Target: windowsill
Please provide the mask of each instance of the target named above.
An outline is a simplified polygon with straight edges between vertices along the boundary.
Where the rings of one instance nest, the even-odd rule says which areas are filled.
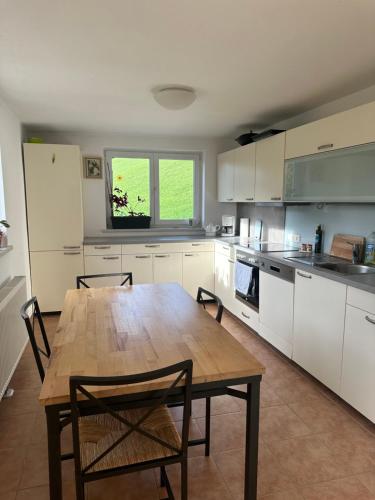
[[[184,228],[178,227],[152,227],[148,229],[115,229],[109,228],[102,230],[102,233],[114,235],[125,236],[149,236],[178,235],[199,235],[204,234],[204,229],[201,227],[188,227]]]

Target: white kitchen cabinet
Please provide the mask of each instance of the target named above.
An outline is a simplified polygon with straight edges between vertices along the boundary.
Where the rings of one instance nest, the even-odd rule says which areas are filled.
[[[254,201],[255,191],[255,158],[256,144],[252,143],[234,150],[234,201],[239,202],[249,202]]]
[[[84,275],[110,274],[115,273],[121,273],[121,255],[85,255],[84,261],[85,271]],[[99,278],[95,278],[87,279],[86,281],[89,286],[96,288],[108,286],[119,286],[121,283],[121,277],[103,277]]]
[[[347,305],[346,310],[342,374],[341,389],[340,396],[351,405],[373,422],[375,422],[375,309],[368,311]],[[366,294],[372,296],[373,301],[373,294]]]
[[[234,261],[231,257],[219,252],[215,252],[215,294],[222,300],[223,304],[228,310],[232,311],[234,304]]]
[[[286,140],[285,159],[294,158],[326,151],[375,142],[375,101],[371,103],[356,107],[351,109],[301,126],[287,131],[286,134]]]
[[[30,251],[67,250],[81,249],[83,234],[82,196],[81,181],[81,158],[79,146],[40,144],[24,144],[24,153],[25,175],[29,244]]]
[[[153,255],[153,265],[154,283],[159,283],[172,282],[177,283],[181,285],[183,284],[182,265],[182,253],[157,253]]]
[[[234,202],[234,149],[229,151],[225,152],[218,155],[217,163],[218,189],[218,201],[225,202]]]
[[[193,297],[196,298],[197,294],[197,290],[200,286],[214,293],[214,252],[187,252],[183,254],[183,286],[188,293]]]
[[[121,255],[121,245],[119,244],[108,244],[86,245],[85,243],[84,248],[84,252],[85,256],[90,255]]]
[[[281,201],[283,196],[284,166],[285,132],[257,142],[256,145],[256,169],[255,192],[255,202],[274,202]]]
[[[30,252],[31,277],[32,285],[32,293],[37,296],[42,313],[43,312],[61,311],[65,295],[67,290],[76,288],[76,276],[84,274],[83,252],[78,249],[73,251],[64,251]]]
[[[294,321],[293,350],[293,360],[301,366],[333,391],[339,393],[340,389],[342,357],[346,294],[346,285],[303,271],[297,270],[295,280]]]
[[[132,272],[133,276],[133,284],[140,284],[153,283],[153,269],[152,254],[142,254],[128,255],[122,255],[122,272]]]
[[[294,298],[294,284],[264,272],[260,270],[259,277],[259,334],[284,354],[290,358],[292,357],[293,345],[293,320]]]

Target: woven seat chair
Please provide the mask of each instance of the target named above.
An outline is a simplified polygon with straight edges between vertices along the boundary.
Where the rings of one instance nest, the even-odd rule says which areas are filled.
[[[48,359],[50,359],[51,351],[42,317],[37,298],[34,296],[22,305],[20,312],[21,316],[25,323],[33,353],[41,381],[43,383],[45,376],[45,372],[41,355]],[[60,413],[60,432],[65,427],[71,423],[71,418],[70,411],[67,410]],[[36,319],[38,324],[42,343],[41,344],[37,342],[35,319]],[[73,458],[73,453],[66,453],[61,455],[61,460],[67,460]]]
[[[147,373],[113,377],[97,377],[75,376],[70,377],[70,394],[72,410],[72,422],[77,500],[83,500],[85,496],[85,483],[115,475],[128,473],[153,468],[160,468],[161,485],[166,487],[168,495],[167,500],[175,500],[165,467],[170,464],[179,463],[181,467],[181,500],[187,500],[187,458],[188,438],[191,404],[192,361],[188,360],[174,365]],[[125,397],[112,397],[109,403],[90,392],[90,386],[109,388],[136,384],[153,381],[173,375],[177,375],[167,389],[162,389],[160,397],[149,399],[142,393],[132,392]],[[184,407],[182,431],[180,436],[165,404],[167,399],[177,388],[184,392]]]
[[[82,287],[86,288],[90,288],[86,281],[92,279],[112,277],[121,277],[122,279],[120,286],[124,286],[126,284],[133,285],[133,277],[131,272],[123,272],[121,273],[96,274],[92,275],[82,275],[76,277],[76,288],[79,289]]]

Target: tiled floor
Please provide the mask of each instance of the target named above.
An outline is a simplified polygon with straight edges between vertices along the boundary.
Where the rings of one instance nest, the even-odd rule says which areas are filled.
[[[267,500],[375,500],[375,429],[309,377],[288,362],[236,320],[227,314],[223,317],[223,325],[266,366],[267,371],[261,384],[261,411],[258,484],[258,498]],[[44,414],[37,401],[40,384],[30,349],[28,347],[10,384],[15,390],[14,398],[0,402],[0,500],[48,500],[48,476]],[[212,452],[209,458],[204,457],[201,447],[192,448],[189,461],[189,500],[234,500],[243,498],[243,472],[244,454],[243,450],[245,426],[243,401],[224,396],[212,399]],[[158,486],[156,472],[148,471],[89,484],[86,497],[90,500],[158,500],[166,495]],[[200,401],[194,403],[191,433],[200,437],[204,431],[204,404]],[[72,462],[63,464],[64,499],[75,499]],[[179,490],[179,467],[171,467],[169,473],[177,498]],[[58,317],[46,317],[47,332],[52,338]],[[64,452],[72,446],[68,428],[62,437]],[[181,414],[178,408],[173,410],[174,418],[179,421]]]

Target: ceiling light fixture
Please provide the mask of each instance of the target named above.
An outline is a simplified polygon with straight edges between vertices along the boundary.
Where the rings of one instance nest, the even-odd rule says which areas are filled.
[[[183,109],[191,105],[195,101],[196,97],[195,92],[193,88],[173,85],[173,86],[162,87],[157,89],[153,91],[154,98],[159,105],[167,109],[174,110]]]

